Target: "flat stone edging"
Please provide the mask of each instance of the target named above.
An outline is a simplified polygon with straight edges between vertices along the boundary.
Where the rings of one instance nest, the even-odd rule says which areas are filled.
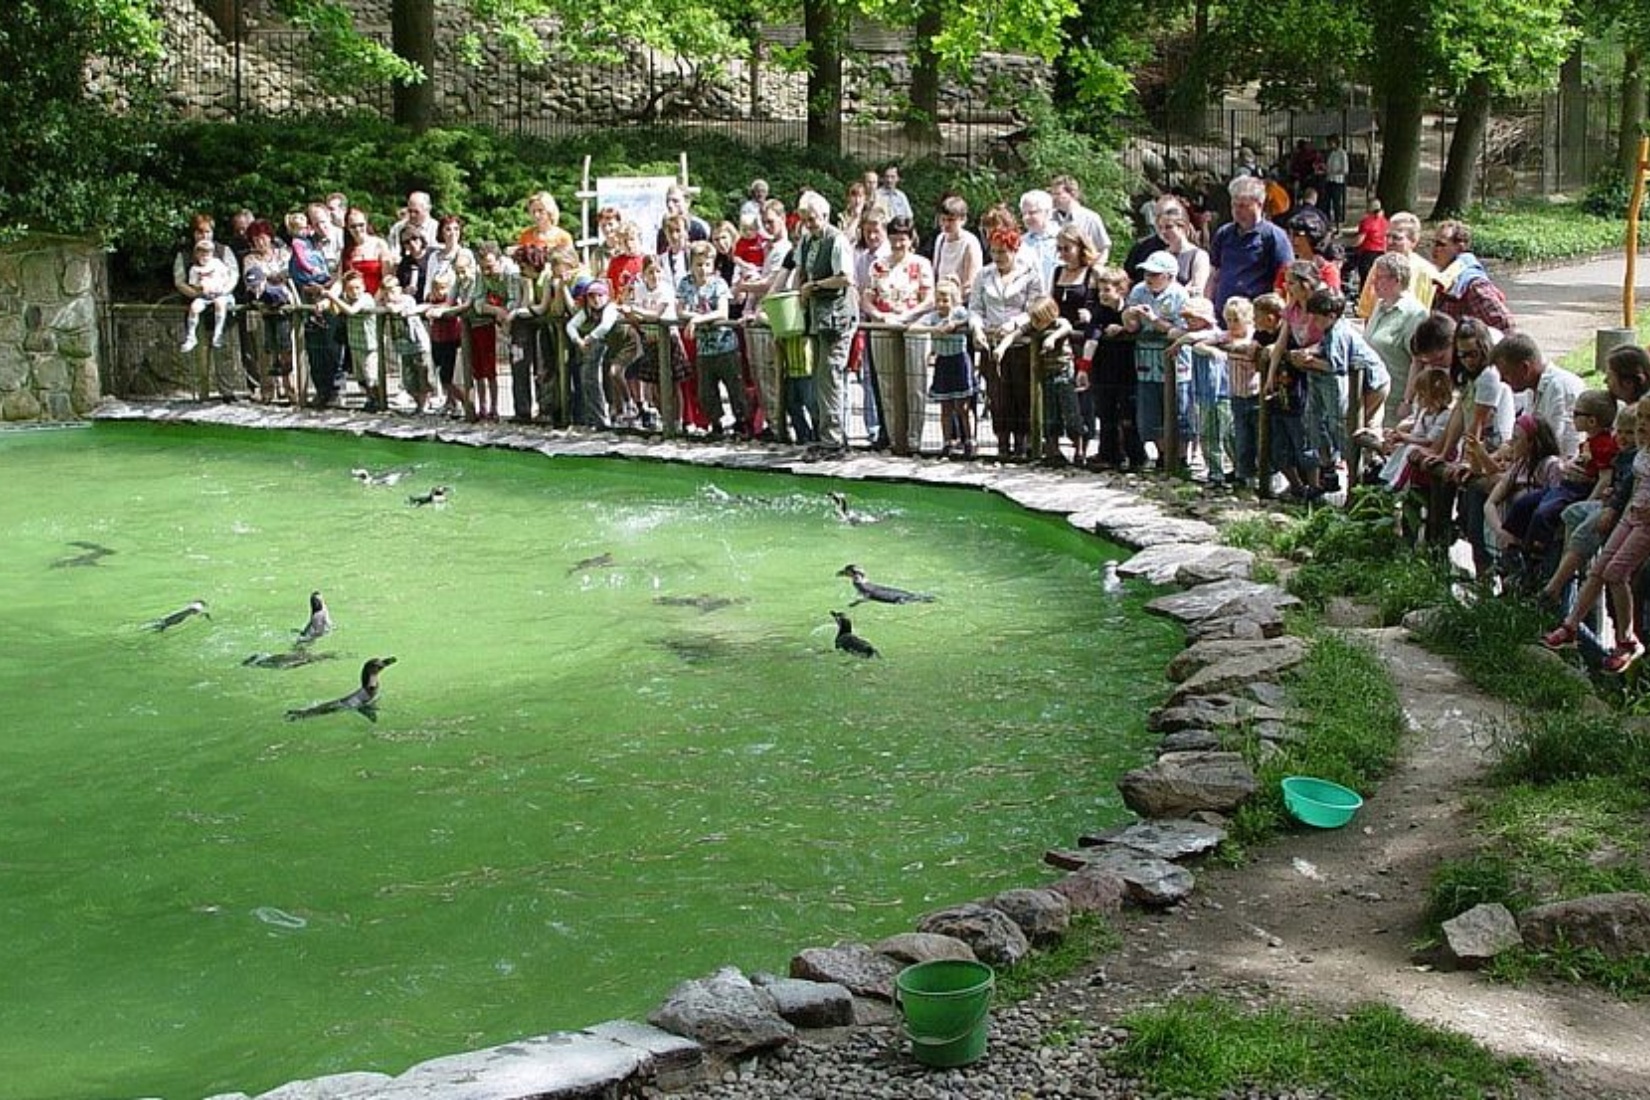
[[[805,949],[792,959],[792,979],[758,975],[753,983],[731,968],[676,987],[666,1004],[708,982],[734,986],[767,1028],[761,1041],[740,1047],[719,1017],[698,1039],[627,1019],[527,1038],[479,1051],[436,1057],[397,1075],[357,1072],[289,1082],[255,1100],[539,1100],[636,1096],[645,1087],[681,1089],[707,1077],[725,1059],[791,1041],[797,1026],[820,1026],[782,1005],[815,989],[827,1004],[848,1005],[834,1022],[848,1026],[893,1023],[886,970],[926,957],[981,956],[1060,938],[1071,911],[1114,912],[1125,900],[1148,907],[1175,903],[1193,890],[1192,876],[1175,862],[1212,848],[1224,835],[1218,815],[1254,781],[1235,753],[1169,751],[1223,714],[1242,722],[1265,718],[1281,730],[1280,698],[1244,700],[1210,694],[1207,723],[1184,717],[1204,697],[1182,683],[1173,705],[1154,710],[1147,727],[1166,734],[1157,763],[1128,774],[1118,784],[1143,820],[1079,840],[1077,850],[1050,849],[1044,861],[1069,872],[1065,880],[927,914],[918,932],[893,937],[874,947],[851,945]],[[1148,610],[1186,623],[1191,646],[1171,666],[1171,678],[1224,685],[1223,666],[1247,676],[1244,650],[1281,632],[1281,610],[1298,602],[1275,588],[1247,580],[1252,556],[1217,544],[1218,530],[1210,523],[1170,515],[1155,503],[1089,478],[1029,467],[931,461],[858,454],[847,460],[804,463],[797,449],[660,441],[529,427],[472,425],[386,415],[280,410],[258,405],[134,404],[105,400],[92,415],[98,421],[203,424],[265,430],[303,430],[532,452],[551,457],[611,457],[854,480],[958,486],[992,491],[1031,511],[1063,515],[1072,526],[1138,550],[1118,571],[1159,585],[1174,582],[1196,587],[1154,600]],[[1186,773],[1219,772],[1216,800],[1209,808],[1150,821],[1145,805],[1128,793],[1143,773],[1167,768],[1178,795]],[[253,1100],[243,1093],[227,1093],[209,1100]]]

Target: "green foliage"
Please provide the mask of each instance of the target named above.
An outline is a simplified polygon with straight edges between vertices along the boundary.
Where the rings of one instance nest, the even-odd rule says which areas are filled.
[[[695,208],[710,221],[734,215],[752,177],[766,178],[774,194],[790,200],[808,186],[835,202],[866,165],[811,149],[788,147],[753,148],[729,137],[690,130],[644,127],[598,131],[554,141],[523,139],[477,128],[436,129],[419,135],[374,118],[335,117],[238,124],[185,124],[153,128],[148,141],[132,141],[112,163],[132,163],[139,218],[108,217],[88,203],[49,227],[73,233],[88,225],[104,225],[121,247],[113,270],[119,287],[145,294],[145,278],[166,269],[189,212],[202,208],[222,215],[243,206],[272,218],[335,189],[346,194],[385,228],[411,189],[430,191],[437,211],[463,215],[468,240],[512,240],[527,221],[522,202],[533,191],[548,189],[562,201],[564,225],[578,229],[579,204],[572,196],[580,185],[583,158],[590,155],[592,176],[677,175],[677,152],[687,152],[692,182],[702,189]],[[1051,111],[1034,114],[1036,133],[1028,145],[1030,166],[1017,172],[966,170],[936,159],[905,165],[905,187],[917,209],[930,209],[944,191],[955,188],[966,196],[975,210],[1047,182],[1049,173],[1072,172],[1098,208],[1113,214],[1124,198],[1123,172],[1112,152],[1069,132]],[[104,188],[107,180],[78,160],[73,169],[89,188]]]
[[[1528,905],[1530,900],[1517,889],[1513,864],[1505,856],[1480,853],[1468,858],[1443,862],[1434,875],[1423,920],[1428,932],[1438,936],[1443,923],[1478,905],[1499,903],[1515,911]]]
[[[1496,957],[1488,969],[1489,976],[1497,980],[1515,982],[1538,976],[1544,978],[1594,986],[1624,998],[1650,997],[1650,955],[1637,955],[1612,960],[1595,948],[1583,949],[1564,944],[1546,950],[1519,949]]]
[[[1398,533],[1396,509],[1391,495],[1371,487],[1356,487],[1347,509],[1318,508],[1301,527],[1280,534],[1274,543],[1283,553],[1310,559],[1289,577],[1289,591],[1316,607],[1322,607],[1333,596],[1343,596],[1374,605],[1383,625],[1394,625],[1410,610],[1439,603],[1448,590],[1449,564],[1439,555],[1414,550]]]
[[[1581,209],[1590,215],[1610,219],[1621,219],[1626,216],[1631,198],[1631,183],[1627,175],[1612,164],[1601,168],[1594,178],[1581,204]]]
[[[1406,724],[1394,688],[1381,661],[1369,648],[1339,635],[1323,634],[1313,639],[1306,660],[1291,673],[1286,683],[1299,718],[1293,721],[1300,738],[1278,745],[1278,753],[1262,761],[1258,740],[1250,736],[1239,748],[1256,768],[1261,790],[1235,814],[1231,832],[1235,845],[1247,847],[1288,826],[1291,820],[1284,809],[1280,783],[1287,775],[1309,775],[1334,781],[1367,795],[1394,764]]]
[[[1542,784],[1595,776],[1624,775],[1650,778],[1650,737],[1641,721],[1623,722],[1620,716],[1592,699],[1593,706],[1525,704],[1532,708],[1515,721],[1496,730],[1494,745],[1497,761],[1492,774],[1496,780],[1507,783],[1526,782]],[[1573,676],[1568,681],[1585,691],[1586,683]],[[1564,690],[1563,696],[1573,697],[1573,690]]]
[[[1129,1014],[1121,1021],[1130,1038],[1113,1056],[1116,1068],[1145,1082],[1156,1093],[1199,1098],[1244,1095],[1248,1089],[1320,1088],[1344,1100],[1457,1100],[1498,1095],[1517,1079],[1535,1076],[1528,1062],[1498,1058],[1463,1036],[1411,1020],[1389,1005],[1362,1005],[1340,1018],[1328,1019],[1303,1010],[1276,1008],[1250,1013],[1218,997],[1199,997]]]
[[[1065,937],[1051,948],[1035,950],[1014,967],[997,971],[996,993],[1003,1001],[1011,1003],[1028,997],[1050,982],[1063,978],[1121,947],[1122,937],[1098,914],[1080,913],[1073,916]]]
[[[1573,204],[1542,204],[1521,205],[1505,210],[1478,208],[1468,213],[1466,220],[1472,227],[1474,251],[1481,257],[1516,262],[1541,262],[1587,256],[1622,248],[1625,238],[1625,224],[1621,217],[1601,217]]]
[[[1534,645],[1544,630],[1551,626],[1551,616],[1527,600],[1479,598],[1464,601],[1444,600],[1419,637],[1428,647],[1453,658],[1462,672],[1474,685],[1527,711],[1574,715],[1593,694],[1585,679]],[[1511,644],[1523,640],[1527,645]]]

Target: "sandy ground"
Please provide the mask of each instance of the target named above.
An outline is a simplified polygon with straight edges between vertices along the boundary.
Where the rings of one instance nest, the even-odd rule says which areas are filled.
[[[1486,731],[1506,714],[1503,705],[1476,692],[1444,662],[1409,642],[1397,629],[1363,631],[1393,672],[1413,735],[1400,767],[1369,800],[1352,825],[1340,831],[1294,833],[1259,851],[1254,862],[1238,870],[1203,868],[1190,903],[1166,913],[1128,918],[1125,951],[1102,964],[1106,979],[1126,1002],[1140,1003],[1173,993],[1211,990],[1339,1008],[1365,1001],[1387,1002],[1411,1016],[1467,1034],[1496,1052],[1538,1059],[1548,1076],[1542,1095],[1591,1098],[1650,1097],[1650,1004],[1621,1001],[1589,988],[1543,983],[1498,985],[1474,973],[1439,971],[1417,963],[1413,955],[1432,871],[1444,860],[1468,851],[1471,819],[1464,805],[1483,775]]]

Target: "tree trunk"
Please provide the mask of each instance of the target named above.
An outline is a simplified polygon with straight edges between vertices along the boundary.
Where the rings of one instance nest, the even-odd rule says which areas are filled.
[[[398,56],[421,67],[425,78],[416,83],[396,83],[393,89],[393,118],[395,123],[419,134],[427,130],[434,124],[436,40],[434,0],[394,0],[392,8],[392,49]]]
[[[1480,158],[1488,122],[1490,103],[1490,89],[1487,79],[1481,76],[1473,76],[1457,100],[1458,118],[1450,145],[1437,199],[1431,215],[1433,221],[1457,216],[1463,212],[1470,202],[1474,170]]]
[[[1625,52],[1621,87],[1622,107],[1616,162],[1617,169],[1631,182],[1636,165],[1639,145],[1646,113],[1646,76],[1642,48],[1630,47]]]
[[[1409,211],[1415,203],[1418,181],[1422,132],[1423,97],[1416,84],[1398,80],[1381,98],[1382,153],[1376,192],[1386,212]]]
[[[1558,167],[1554,187],[1560,190],[1576,185],[1586,186],[1587,140],[1587,95],[1585,86],[1581,42],[1575,48],[1562,66],[1560,76],[1560,100],[1559,139],[1557,143]]]
[[[807,143],[810,148],[822,148],[840,156],[842,146],[843,63],[842,59],[843,15],[837,0],[803,0],[804,35],[808,44]]]
[[[942,12],[939,0],[920,0],[913,32],[913,63],[909,105],[904,128],[906,140],[911,149],[913,159],[938,153],[941,143],[939,116],[940,75],[939,60],[933,49],[933,40],[943,31]]]

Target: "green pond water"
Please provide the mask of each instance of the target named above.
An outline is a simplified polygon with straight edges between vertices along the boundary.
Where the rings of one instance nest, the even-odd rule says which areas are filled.
[[[924,910],[1043,880],[1041,851],[1124,816],[1112,781],[1144,755],[1143,716],[1178,632],[1138,610],[1146,590],[1104,596],[1096,575],[1117,549],[978,491],[840,484],[878,524],[838,523],[820,480],[289,434],[103,424],[87,430],[0,435],[0,714],[0,1098],[199,1097],[350,1069],[397,1071],[428,1057],[649,1010],[675,982],[727,964],[780,971],[797,947],[906,931]],[[835,652],[830,612],[852,596],[838,569],[851,560],[882,582],[936,593],[937,603],[854,608],[855,627],[884,653],[869,663]],[[313,587],[325,592],[338,628],[315,648],[337,658],[283,671],[242,666],[244,657],[289,646]],[[366,656],[391,655],[376,725],[353,712],[288,723],[283,712],[351,691]],[[198,597],[213,614],[158,634],[142,625]],[[351,467],[410,471],[393,489],[358,485]],[[440,483],[453,487],[446,507],[411,508],[406,497]],[[69,565],[76,541],[114,550],[92,566]],[[733,601],[710,611],[655,601],[704,595]]]

